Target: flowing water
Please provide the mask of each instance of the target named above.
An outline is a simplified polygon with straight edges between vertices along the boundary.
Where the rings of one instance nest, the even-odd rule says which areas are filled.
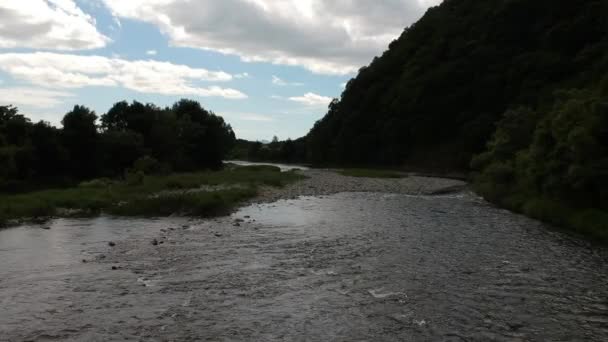
[[[413,196],[376,193],[343,193],[329,196],[309,197],[249,206],[224,219],[190,221],[178,218],[156,220],[103,218],[54,221],[49,230],[28,226],[0,231],[0,341],[120,341],[124,340],[159,341],[512,341],[608,341],[608,251],[551,230],[532,220],[494,207],[467,193],[442,196]]]
[[[236,164],[234,165],[243,166],[261,166],[259,165],[274,166],[278,167],[282,170],[280,171],[301,170],[307,170],[311,168],[302,165],[292,164],[265,163],[261,162],[253,162],[233,160],[229,160],[231,161],[225,161],[225,163]]]

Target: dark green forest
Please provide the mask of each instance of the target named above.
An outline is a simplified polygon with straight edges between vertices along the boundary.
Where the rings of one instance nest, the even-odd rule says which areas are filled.
[[[317,163],[330,163],[402,165],[407,164],[450,169],[466,169],[473,155],[483,151],[499,120],[510,110],[523,106],[542,111],[550,111],[560,90],[586,88],[599,84],[608,70],[608,0],[570,1],[538,0],[446,0],[442,5],[429,9],[422,19],[404,31],[398,39],[392,42],[386,52],[360,71],[347,85],[343,94],[330,105],[327,115],[317,123],[307,136],[309,161]]]
[[[143,174],[167,174],[174,171],[190,171],[204,169],[215,169],[221,167],[223,159],[235,142],[235,136],[230,126],[220,117],[206,110],[196,101],[182,100],[167,109],[150,104],[118,102],[100,117],[86,107],[77,105],[61,120],[62,128],[56,128],[45,122],[33,123],[13,106],[0,106],[0,190],[7,192],[22,192],[50,186],[67,186],[83,180],[101,177],[141,178]]]
[[[241,139],[237,139],[234,147],[230,153],[228,158],[235,160],[246,160],[256,162],[270,162],[293,163],[306,163],[306,141],[305,137],[294,140],[288,139],[284,141],[279,141],[276,135],[270,143],[263,143],[259,141],[249,141]]]
[[[567,1],[541,0],[446,0],[439,6],[429,9],[422,19],[404,31],[381,56],[376,58],[348,83],[341,97],[331,103],[327,113],[298,144],[297,153],[286,159],[321,165],[383,166],[443,172],[463,171],[469,173],[478,191],[496,203],[563,226],[608,238],[608,61],[608,0]],[[256,145],[249,142],[249,157],[260,158]],[[283,142],[275,142],[275,147],[267,146],[265,151],[280,150]]]

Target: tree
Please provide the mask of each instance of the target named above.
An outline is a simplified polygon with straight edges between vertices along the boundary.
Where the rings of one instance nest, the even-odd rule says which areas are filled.
[[[62,132],[64,145],[69,154],[70,163],[69,168],[73,176],[79,178],[83,178],[95,176],[98,172],[99,164],[99,136],[96,123],[97,115],[87,107],[76,105],[70,112],[65,115],[62,121],[63,128]]]

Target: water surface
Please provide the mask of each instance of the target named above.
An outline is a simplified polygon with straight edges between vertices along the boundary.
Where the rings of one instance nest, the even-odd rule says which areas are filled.
[[[227,218],[189,222],[184,219],[150,220],[125,220],[109,218],[54,221],[51,231],[32,226],[0,231],[0,301],[0,340],[149,340],[364,341],[544,341],[548,340],[607,341],[608,335],[608,254],[606,250],[547,229],[536,221],[495,208],[469,194],[445,196],[414,196],[373,193],[347,193],[321,197],[311,197],[247,207]],[[150,243],[153,238],[164,242],[156,247]],[[107,246],[108,240],[116,241],[116,247]]]
[[[225,161],[225,163],[231,163],[240,166],[252,166],[261,165],[274,166],[278,167],[283,171],[298,170],[296,169],[303,170],[307,170],[311,168],[305,166],[294,164],[287,164],[271,163],[257,162],[241,161],[235,160],[231,160],[229,161]]]

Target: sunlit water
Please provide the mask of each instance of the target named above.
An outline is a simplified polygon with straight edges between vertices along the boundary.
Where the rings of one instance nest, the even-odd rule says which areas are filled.
[[[0,341],[38,340],[136,340],[363,341],[527,341],[608,341],[608,254],[606,250],[550,230],[535,221],[490,206],[472,195],[412,196],[371,193],[346,193],[318,198],[309,197],[244,208],[231,217],[214,220],[129,220],[106,218],[54,221],[49,231],[34,225],[0,231]],[[164,243],[155,246],[150,242],[155,238]],[[117,242],[115,247],[108,246],[108,241]]]
[[[303,170],[307,170],[310,168],[305,166],[293,164],[282,164],[272,163],[254,162],[231,160],[229,161],[225,161],[225,163],[229,163],[234,164],[240,166],[256,166],[263,165],[274,166],[278,167],[283,171],[298,170],[296,169]]]

